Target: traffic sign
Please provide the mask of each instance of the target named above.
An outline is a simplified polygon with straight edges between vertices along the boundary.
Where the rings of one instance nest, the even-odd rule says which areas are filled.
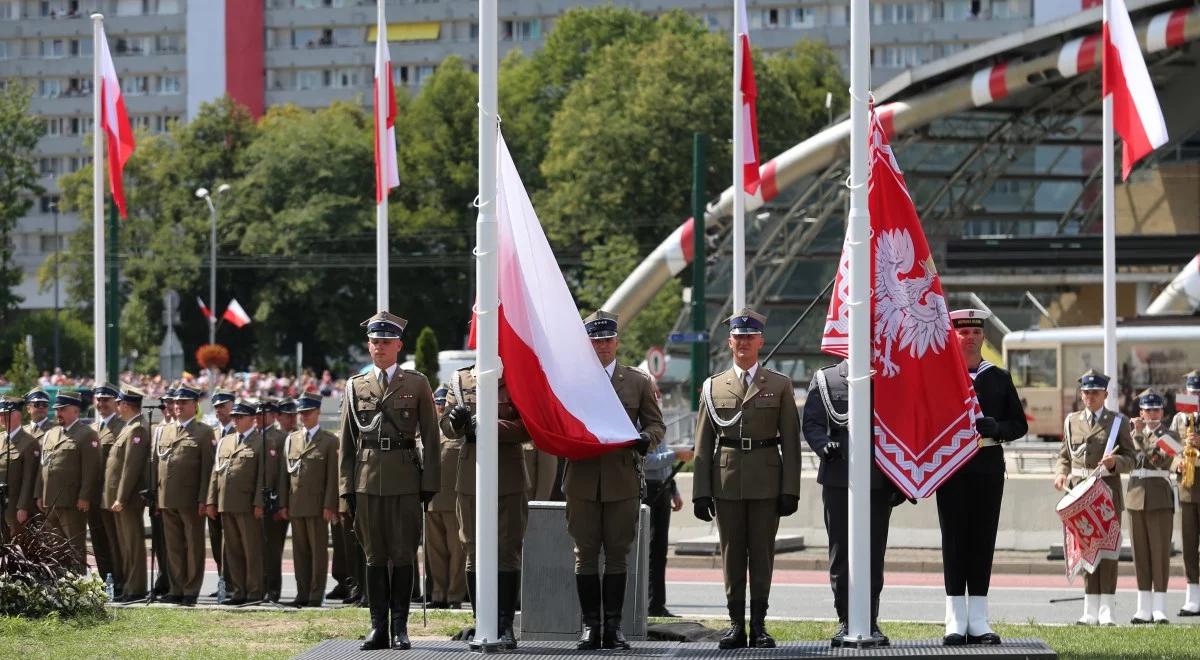
[[[709,341],[709,332],[671,332],[668,337],[669,342],[674,343],[696,343]]]
[[[656,380],[661,378],[665,375],[667,366],[666,355],[660,347],[654,346],[649,348],[646,354],[646,358],[647,368],[649,372]]]

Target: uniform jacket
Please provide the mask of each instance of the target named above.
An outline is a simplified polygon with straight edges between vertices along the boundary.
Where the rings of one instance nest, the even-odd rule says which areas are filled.
[[[557,458],[551,454],[539,450],[532,441],[524,442],[522,447],[526,466],[526,471],[529,477],[530,486],[527,492],[527,498],[531,501],[549,501],[553,491],[557,468]]]
[[[57,421],[51,419],[47,416],[40,425],[31,421],[26,423],[23,427],[27,433],[28,433],[38,441],[40,446],[46,433],[50,430],[58,425]]]
[[[1174,487],[1169,477],[1137,477],[1130,475],[1125,496],[1125,507],[1130,510],[1174,510]],[[1157,430],[1152,432],[1147,428],[1132,433],[1132,439],[1135,450],[1135,469],[1170,470],[1173,459],[1155,445],[1160,435],[1168,435],[1178,442],[1178,435],[1167,429],[1164,424],[1159,426]]]
[[[497,416],[498,425],[498,496],[525,492],[529,483],[523,456],[522,443],[529,440],[529,435],[502,378],[498,382]],[[446,404],[440,423],[441,430],[447,438],[464,440],[459,451],[454,489],[458,494],[475,495],[475,472],[476,452],[475,439],[469,425],[461,431],[453,428],[448,415],[456,406],[463,405],[475,416],[477,404],[477,379],[471,366],[457,371],[453,377],[457,378],[464,402],[459,403],[455,387],[448,388]]]
[[[429,504],[428,510],[432,512],[454,512],[456,508],[456,497],[455,484],[457,473],[459,456],[463,440],[447,438],[442,433],[440,447],[441,484],[437,493]]]
[[[36,488],[40,463],[41,449],[36,439],[21,427],[17,427],[12,432],[0,431],[0,479],[7,480],[9,487],[9,495],[8,510],[14,512],[19,509],[31,512],[36,511]]]
[[[818,456],[823,455],[825,447],[832,440],[840,443],[840,457],[831,461],[821,458],[817,478],[817,483],[827,487],[845,488],[849,486],[848,473],[849,432],[845,423],[840,423],[829,413],[819,390],[817,378],[815,374],[809,386],[803,414],[803,433],[806,441]],[[831,404],[837,417],[844,418],[848,414],[849,398],[847,375],[848,364],[844,361],[823,369]],[[879,469],[874,460],[875,445],[871,442],[871,486],[873,490],[893,488],[892,483]]]
[[[272,489],[282,497],[285,484],[283,477],[285,473],[285,465],[283,459],[287,435],[273,424],[261,433],[257,428],[253,431],[265,443],[262,458],[265,466],[263,476],[263,487]]]
[[[92,428],[77,421],[68,430],[58,425],[46,433],[43,439],[40,480],[41,486],[40,496],[46,507],[75,507],[78,499],[87,500],[95,490],[103,469],[100,457],[100,445],[98,436]]]
[[[724,428],[717,427],[703,403],[697,421],[695,470],[692,498],[707,497],[733,500],[774,498],[781,494],[800,496],[800,424],[790,377],[760,366],[753,381],[744,393],[733,367],[710,378],[712,401],[718,415],[727,421],[741,410],[743,416],[739,422]],[[718,438],[726,438],[737,441],[741,436],[755,440],[780,439],[780,446],[743,451],[739,448],[718,447]]]
[[[254,507],[263,507],[263,491],[264,477],[262,455],[263,437],[255,431],[250,431],[244,441],[239,433],[228,434],[219,439],[209,486],[207,504],[216,506],[220,513],[251,513]]]
[[[288,443],[284,455],[286,459],[282,465],[284,471],[283,486],[280,490],[280,506],[288,508],[289,518],[320,516],[324,509],[338,510],[338,442],[336,436],[328,430],[320,429],[314,434],[311,441],[307,441],[308,431],[301,425],[299,429],[288,435]]]
[[[100,440],[102,470],[106,472],[110,453],[125,423],[118,414],[114,413],[107,423],[98,419],[92,422],[91,426],[97,433]],[[102,473],[102,477],[97,484],[96,490],[92,499],[92,506],[98,506],[107,509],[108,505],[104,504],[105,491],[107,484],[106,475]]]
[[[1103,407],[1098,424],[1090,424],[1085,417],[1086,409],[1069,414],[1064,424],[1065,433],[1056,466],[1056,473],[1072,477],[1069,482],[1072,487],[1080,482],[1097,467],[1104,453],[1110,431],[1116,419],[1116,413]],[[1132,470],[1135,463],[1135,451],[1130,433],[1130,423],[1128,417],[1122,416],[1121,423],[1113,453],[1115,460],[1115,473],[1103,478],[1112,491],[1115,506],[1119,512],[1124,508],[1120,474]]]
[[[1200,460],[1197,460],[1194,470],[1193,486],[1189,489],[1178,486],[1179,501],[1192,503],[1200,502]],[[1175,415],[1171,423],[1170,429],[1178,435],[1183,445],[1186,441],[1186,426],[1188,413],[1179,412]],[[1181,472],[1183,460],[1182,452],[1175,460],[1173,469]],[[1200,419],[1194,419],[1193,427],[1200,433]],[[1193,414],[1194,418],[1200,416]]]
[[[377,380],[375,367],[366,372],[352,377],[347,382],[341,408],[340,433],[340,494],[360,493],[382,496],[436,492],[440,484],[439,440],[437,414],[431,389],[425,376],[416,371],[397,368],[385,391]],[[414,444],[414,448],[393,448],[389,451],[383,451],[381,438],[389,438],[391,442]],[[369,427],[379,414],[380,425],[372,431],[360,431],[359,426]]]
[[[623,447],[597,457],[581,460],[567,460],[562,488],[564,496],[603,502],[641,497],[642,484],[642,456],[632,447]],[[649,375],[638,369],[617,363],[610,381],[623,407],[636,428],[649,436],[651,449],[657,446],[666,433],[660,406]]]
[[[151,449],[150,434],[141,417],[138,416],[123,424],[111,447],[105,462],[102,507],[110,510],[115,501],[140,506],[143,501],[140,493],[146,488],[147,465]]]
[[[184,426],[174,423],[164,426],[152,452],[153,471],[157,480],[157,505],[160,509],[195,510],[198,504],[207,504],[214,457],[213,430],[195,417]]]
[[[1019,439],[1028,433],[1028,425],[1024,410],[1009,373],[1003,369],[985,362],[981,364],[973,380],[974,386],[983,414],[996,420],[1000,430],[994,440],[1005,442]],[[1005,470],[1004,450],[1001,445],[984,446],[965,464],[958,469],[965,474],[1003,474]]]

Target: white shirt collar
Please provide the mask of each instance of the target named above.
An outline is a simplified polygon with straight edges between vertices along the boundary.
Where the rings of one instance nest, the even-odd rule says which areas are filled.
[[[398,363],[394,363],[394,364],[385,370],[377,367],[375,369],[375,376],[378,381],[381,372],[386,372],[387,380],[390,385],[396,372],[398,368]]]
[[[193,416],[193,417],[184,422],[175,422],[180,428],[184,428],[192,423],[198,416]]]
[[[734,363],[734,371],[738,378],[744,382],[746,381],[746,373],[750,374],[751,382],[755,376],[759,367],[758,363],[754,363],[748,370],[743,370]]]
[[[604,369],[608,375],[610,380],[611,380],[614,375],[617,364],[617,360],[614,359],[611,363],[604,368]]]
[[[116,411],[108,416],[101,420],[102,424],[107,427],[111,424],[112,419],[116,416]]]
[[[73,422],[67,426],[63,428],[64,433],[69,432],[74,425],[78,423],[78,418]]]
[[[247,441],[254,432],[254,428],[252,428],[244,433],[239,433],[239,442],[243,442]]]
[[[307,429],[306,430],[307,441],[311,441],[315,435],[320,429],[319,424]]]

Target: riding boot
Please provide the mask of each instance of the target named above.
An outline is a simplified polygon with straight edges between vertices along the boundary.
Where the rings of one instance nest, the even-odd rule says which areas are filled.
[[[465,575],[467,592],[471,607],[472,613],[472,625],[463,631],[463,640],[469,642],[473,641],[475,632],[475,621],[477,609],[477,590],[476,573],[473,571],[466,571]]]
[[[498,584],[499,624],[498,629],[500,645],[503,650],[514,650],[518,647],[514,631],[514,623],[517,599],[517,593],[520,582],[520,572],[500,572],[498,576]]]
[[[747,647],[747,638],[745,628],[745,600],[732,600],[727,603],[730,625],[719,640],[718,647],[724,650],[742,648]]]
[[[392,648],[402,650],[412,649],[407,630],[407,622],[410,606],[410,599],[405,597],[411,591],[414,580],[415,568],[411,565],[394,567],[391,582],[391,634]]]
[[[602,649],[629,649],[630,645],[625,639],[621,630],[621,625],[626,583],[626,573],[612,574],[604,573],[602,583],[603,592],[602,596],[604,617],[604,629],[602,639]]]
[[[581,635],[575,647],[579,650],[596,650],[601,648],[601,619],[602,597],[600,575],[582,575],[576,574],[576,580],[577,590],[580,606],[582,621]]]
[[[765,630],[765,618],[769,602],[765,599],[751,599],[750,604],[751,614],[750,625],[749,646],[756,648],[776,648],[776,640]]]
[[[366,596],[368,603],[372,628],[360,646],[360,650],[381,650],[390,648],[390,640],[388,634],[388,615],[390,586],[389,582],[388,567],[384,566],[367,566],[366,571],[367,591]]]

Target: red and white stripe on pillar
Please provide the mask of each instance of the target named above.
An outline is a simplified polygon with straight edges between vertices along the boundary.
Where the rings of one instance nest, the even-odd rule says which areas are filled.
[[[973,75],[971,83],[971,94],[973,102],[976,107],[988,105],[1007,97],[1009,93],[1006,79],[1007,69],[1007,63],[1000,63],[978,71]]]
[[[1071,40],[1064,45],[1059,54],[1057,67],[1061,75],[1065,78],[1073,77],[1095,69],[1099,62],[1099,53],[1100,35],[1094,34]]]
[[[186,13],[186,71],[187,115],[190,120],[197,115],[201,104],[216,101],[226,94],[245,107],[256,117],[262,116],[265,107],[264,22],[264,2],[205,0],[188,3]]]
[[[1156,15],[1148,24],[1146,36],[1146,51],[1150,53],[1177,47],[1183,44],[1185,40],[1185,28],[1190,9],[1183,8]]]

